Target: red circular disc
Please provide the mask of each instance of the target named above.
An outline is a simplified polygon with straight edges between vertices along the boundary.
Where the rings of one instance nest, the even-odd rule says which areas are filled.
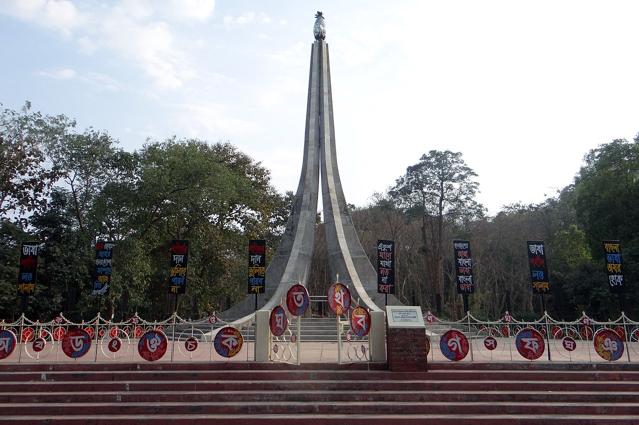
[[[622,340],[625,340],[625,332],[624,327],[620,326],[616,326],[614,329],[614,330],[619,336]]]
[[[282,306],[278,305],[271,311],[269,323],[271,332],[274,336],[279,336],[283,335],[286,330],[288,326],[288,319],[285,311]]]
[[[15,349],[17,340],[16,335],[12,331],[5,329],[0,330],[0,360],[4,359],[8,357],[12,354]]]
[[[585,325],[583,326],[581,326],[580,333],[583,338],[589,340],[593,337],[593,331],[592,327]]]
[[[192,352],[196,350],[198,346],[198,339],[192,336],[185,340],[184,345],[187,352]]]
[[[121,348],[122,344],[122,342],[119,338],[115,337],[113,337],[109,340],[108,344],[108,348],[110,352],[114,353],[118,352]]]
[[[136,326],[134,329],[134,337],[136,338],[140,338],[144,332],[144,329],[140,326]]]
[[[32,346],[33,351],[37,353],[43,351],[46,345],[46,341],[44,338],[40,337],[38,338],[37,338],[33,341]]]
[[[73,329],[70,329],[64,336],[62,340],[62,350],[69,358],[78,358],[84,356],[88,352],[91,345],[91,337],[84,329],[77,328]]]
[[[430,338],[427,336],[426,336],[425,341],[425,353],[427,357],[430,352],[431,347]]]
[[[84,330],[90,337],[92,339],[94,337],[95,331],[93,327],[87,326],[89,327],[85,327]]]
[[[351,295],[349,289],[344,285],[340,283],[334,283],[329,287],[328,292],[327,298],[329,306],[334,313],[339,316],[347,312],[350,307],[351,303]]]
[[[440,339],[440,350],[445,357],[453,361],[459,361],[465,358],[469,351],[469,343],[467,338],[463,332],[454,329],[451,329],[443,334]]]
[[[152,330],[145,333],[140,339],[138,345],[138,354],[144,359],[148,361],[156,361],[163,357],[167,350],[168,342],[166,337],[163,332]]]
[[[559,326],[555,325],[551,330],[551,334],[555,339],[559,339],[563,337],[563,329]]]
[[[35,335],[34,329],[30,327],[29,327],[22,329],[21,336],[21,342],[30,342],[34,339]]]
[[[494,337],[490,336],[488,336],[483,341],[485,348],[491,351],[496,349],[497,347],[497,341]]]
[[[351,331],[360,338],[365,336],[369,333],[371,326],[371,317],[369,313],[364,307],[358,306],[351,311],[350,320]]]
[[[515,342],[517,350],[523,357],[529,360],[534,360],[541,357],[545,349],[545,343],[543,337],[540,332],[532,328],[524,328],[517,334]]]
[[[65,333],[65,329],[62,327],[56,327],[53,332],[52,336],[55,341],[59,341],[64,337]]]
[[[233,327],[228,326],[219,330],[214,339],[213,344],[217,353],[221,356],[229,358],[234,356],[240,352],[243,344],[243,336],[239,330]]]
[[[511,334],[510,333],[509,326],[505,325],[503,325],[500,330],[502,336],[507,337]]]
[[[624,342],[614,330],[608,328],[604,328],[597,331],[593,339],[594,348],[598,355],[604,359],[610,361],[616,361],[622,357],[624,350]]]
[[[567,336],[562,339],[562,345],[566,351],[567,351],[571,352],[575,350],[577,346],[575,340],[571,337]]]
[[[117,326],[116,326],[109,328],[109,336],[112,338],[116,338],[118,335],[119,330]]]
[[[310,302],[307,289],[303,285],[299,284],[295,284],[288,290],[287,295],[287,307],[290,313],[294,316],[299,316],[303,315],[309,306]]]

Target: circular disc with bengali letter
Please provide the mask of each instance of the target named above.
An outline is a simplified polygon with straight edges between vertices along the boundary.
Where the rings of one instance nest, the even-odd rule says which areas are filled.
[[[572,337],[568,336],[567,336],[562,339],[562,345],[566,351],[567,351],[571,352],[575,350],[577,346],[576,342]]]
[[[463,332],[452,329],[443,334],[440,339],[440,350],[445,357],[452,361],[459,361],[465,358],[469,350],[469,343],[467,338]]]
[[[5,329],[0,330],[0,360],[4,359],[8,357],[12,354],[15,349],[17,341],[17,337],[12,331]]]
[[[339,316],[347,312],[350,307],[351,303],[351,295],[349,290],[346,286],[341,283],[334,283],[329,287],[327,297],[328,302],[329,306],[334,313]]]
[[[187,352],[192,352],[196,350],[199,344],[198,339],[193,336],[191,336],[186,339],[184,343],[185,348]]]
[[[30,342],[34,339],[35,335],[35,333],[34,329],[30,327],[27,327],[22,330],[21,335],[21,342]]]
[[[59,326],[60,327],[56,327],[53,332],[53,338],[55,341],[59,341],[63,338],[65,334],[65,330],[63,327]]]
[[[138,343],[138,354],[144,359],[148,361],[155,361],[161,359],[167,350],[168,343],[166,335],[163,332],[155,330],[150,330],[143,334]]]
[[[33,341],[32,346],[32,350],[37,353],[43,351],[46,346],[47,342],[46,341],[43,337],[38,337]]]
[[[535,360],[542,356],[545,350],[545,343],[542,334],[534,328],[524,328],[517,333],[515,343],[517,350],[521,356],[529,360]]]
[[[91,346],[91,337],[84,329],[77,328],[73,329],[70,329],[64,336],[62,340],[62,349],[65,354],[66,355],[71,358],[79,358],[85,355],[89,350]]]
[[[497,341],[494,337],[490,336],[487,336],[483,341],[485,348],[491,351],[496,349],[497,347]]]
[[[269,323],[271,332],[274,336],[281,336],[286,330],[288,326],[288,319],[286,313],[284,309],[280,304],[271,311]]]
[[[117,337],[112,337],[109,341],[107,346],[109,351],[113,353],[117,352],[121,349],[122,343],[121,339]]]
[[[365,336],[369,333],[371,326],[371,317],[368,311],[364,307],[358,306],[351,311],[350,322],[351,330],[360,338]]]
[[[243,337],[240,331],[233,327],[227,326],[219,330],[214,339],[214,343],[213,344],[216,351],[220,356],[229,358],[234,356],[240,352],[243,344]]]
[[[295,284],[288,290],[287,295],[287,307],[290,313],[294,316],[300,316],[304,314],[308,307],[310,302],[307,289],[303,285],[299,284]]]
[[[618,333],[611,329],[607,328],[603,328],[596,332],[593,339],[594,347],[599,356],[608,361],[616,361],[623,355],[624,349],[624,344]]]

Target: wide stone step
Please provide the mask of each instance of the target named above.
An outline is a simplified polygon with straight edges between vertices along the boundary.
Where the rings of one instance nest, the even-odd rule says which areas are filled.
[[[543,381],[626,381],[639,382],[639,371],[599,371],[595,373],[584,371],[546,371],[542,370],[514,371],[444,370],[417,373],[377,371],[336,371],[320,370],[316,371],[294,370],[266,370],[244,371],[197,370],[157,371],[151,370],[132,373],[128,371],[47,371],[3,372],[2,376],[4,381],[53,381],[57,382],[76,381],[101,381],[198,380],[233,380],[237,381],[276,380],[338,380],[342,379],[363,381],[384,379],[403,380],[423,379],[428,381],[439,380],[462,381],[508,380]]]
[[[390,379],[376,380],[321,380],[272,380],[244,381],[222,380],[160,380],[144,381],[140,380],[120,381],[39,381],[3,382],[0,386],[0,393],[12,392],[63,391],[81,391],[85,392],[100,391],[232,391],[252,390],[271,391],[290,390],[347,390],[352,391],[376,389],[400,391],[409,388],[415,391],[435,390],[440,391],[476,391],[485,390],[518,391],[524,389],[531,391],[639,391],[639,382],[635,381],[608,382],[602,381],[547,381],[503,380],[469,381],[434,380],[394,380]]]
[[[293,412],[300,414],[356,414],[364,412],[368,414],[508,414],[516,415],[525,414],[540,414],[567,415],[574,414],[597,415],[635,415],[639,420],[639,403],[594,403],[572,402],[417,402],[378,401],[372,402],[348,401],[315,401],[311,402],[285,401],[230,402],[226,401],[188,402],[149,402],[89,403],[78,401],[70,403],[52,403],[44,405],[37,403],[0,403],[0,410],[5,415],[18,415],[28,411],[38,411],[52,415],[107,415],[116,411],[120,414],[134,414],[138,415],[155,414],[252,414],[256,415],[269,414],[287,414]]]
[[[295,401],[300,402],[331,401],[442,402],[583,402],[608,403],[637,403],[639,397],[636,392],[607,392],[523,391],[415,391],[410,388],[398,391],[361,390],[353,391],[341,391],[307,390],[293,391],[283,390],[275,392],[254,391],[250,390],[236,391],[106,391],[90,393],[72,391],[66,392],[40,392],[0,393],[0,403],[70,403],[79,401],[103,403],[130,402],[169,402],[188,401],[192,402],[213,401],[227,401],[232,402],[249,401]]]
[[[426,424],[449,425],[593,425],[637,425],[637,417],[633,415],[540,415],[536,414],[522,415],[494,415],[467,415],[457,414],[451,415],[429,414],[419,415],[337,414],[333,415],[321,414],[302,415],[294,413],[283,415],[272,414],[264,415],[211,415],[201,414],[185,415],[167,414],[138,416],[134,415],[123,415],[115,413],[108,415],[59,416],[47,415],[13,416],[0,416],[0,423],[27,425],[45,424],[121,425],[148,424],[197,425],[216,425],[221,424],[246,425],[315,425],[321,424],[332,425],[380,425],[384,424],[403,425],[422,425]]]

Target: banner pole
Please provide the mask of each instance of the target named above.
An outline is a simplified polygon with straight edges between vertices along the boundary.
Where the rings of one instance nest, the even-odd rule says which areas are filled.
[[[545,335],[547,346],[547,353],[548,361],[551,361],[551,351],[549,335],[548,322],[548,316],[546,311],[545,298],[543,292],[541,295],[543,314],[545,326]]]

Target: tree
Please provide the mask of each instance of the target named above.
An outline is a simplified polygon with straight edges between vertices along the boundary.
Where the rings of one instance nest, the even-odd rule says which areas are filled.
[[[4,108],[0,113],[0,218],[6,218],[11,214],[12,218],[19,218],[22,214],[45,208],[49,192],[58,177],[58,170],[47,163],[47,158],[45,152],[45,145],[51,145],[60,144],[66,138],[68,130],[76,124],[62,115],[56,116],[44,116],[38,112],[30,112],[31,103],[27,102],[20,112]]]
[[[478,175],[464,163],[461,153],[457,152],[432,150],[422,156],[417,164],[408,167],[405,175],[399,178],[389,192],[390,197],[408,214],[420,217],[422,222],[421,229],[422,247],[426,260],[426,275],[430,281],[435,297],[434,303],[437,313],[441,315],[444,290],[443,285],[443,244],[445,227],[452,224],[464,224],[483,215],[484,208],[475,200],[479,185],[474,179]]]
[[[588,240],[592,256],[603,271],[603,254],[601,244],[602,240],[619,239],[622,244],[627,297],[632,301],[626,304],[627,312],[639,311],[637,304],[639,300],[639,287],[636,283],[639,276],[639,202],[639,135],[631,142],[621,139],[602,145],[586,154],[584,165],[575,179],[574,190],[574,202],[578,224],[583,228]],[[607,291],[606,281],[602,278],[601,287]],[[602,311],[607,309],[603,306]]]

